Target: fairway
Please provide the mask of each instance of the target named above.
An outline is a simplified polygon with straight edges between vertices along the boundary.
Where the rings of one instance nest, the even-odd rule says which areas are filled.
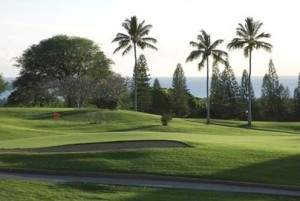
[[[239,181],[294,186],[300,187],[300,123],[255,122],[252,129],[245,128],[244,122],[213,120],[211,125],[203,124],[204,120],[186,119],[173,119],[167,127],[161,125],[159,116],[127,111],[115,111],[92,109],[86,109],[78,110],[70,109],[0,108],[0,168],[10,168],[96,172],[140,173],[192,177],[196,178]],[[184,148],[153,148],[97,151],[64,153],[29,153],[15,152],[9,149],[24,148],[35,148],[86,143],[125,141],[134,140],[173,140],[187,144],[192,147]],[[58,121],[53,120],[53,112],[59,112],[61,117]]]
[[[198,201],[200,197],[201,200],[214,201],[224,200],[225,201],[293,201],[299,200],[297,198],[276,196],[258,195],[254,194],[234,193],[214,192],[204,191],[182,190],[165,189],[151,188],[112,186],[82,183],[52,183],[40,182],[20,181],[16,181],[5,179],[0,181],[0,186],[1,198],[7,201],[18,201],[41,200],[58,200],[63,201],[76,200],[103,200],[126,201],[163,201],[167,200],[178,201],[186,200],[193,201]]]

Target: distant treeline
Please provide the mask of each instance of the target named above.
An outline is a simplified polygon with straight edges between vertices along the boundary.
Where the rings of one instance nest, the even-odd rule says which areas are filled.
[[[162,88],[159,79],[155,79],[153,85],[149,85],[151,78],[145,55],[140,55],[137,60],[136,71],[133,72],[133,78],[125,78],[112,71],[110,67],[113,63],[100,49],[93,41],[83,38],[60,35],[41,41],[38,45],[33,45],[27,49],[23,53],[16,61],[16,66],[20,68],[20,75],[12,84],[12,93],[0,103],[5,106],[34,107],[93,107],[115,109],[133,109],[135,79],[137,88],[137,107],[138,111],[156,114],[170,114],[175,117],[206,118],[206,99],[197,97],[190,93],[186,83],[186,78],[181,64],[177,65],[172,78],[172,86],[168,88]],[[291,91],[280,83],[274,64],[270,60],[269,69],[264,76],[261,88],[261,97],[256,98],[251,84],[251,95],[253,115],[253,120],[293,121],[300,120],[300,74],[297,87]],[[237,82],[233,69],[228,64],[222,72],[215,64],[209,87],[212,118],[245,120],[247,115],[248,93],[248,72],[244,70],[241,83]],[[1,75],[0,80],[0,94],[8,89],[8,85]]]

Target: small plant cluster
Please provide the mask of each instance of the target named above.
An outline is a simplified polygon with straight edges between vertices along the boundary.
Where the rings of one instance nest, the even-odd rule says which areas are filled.
[[[172,119],[172,115],[168,114],[163,114],[161,118],[161,121],[163,126],[167,126],[170,120],[171,122]]]

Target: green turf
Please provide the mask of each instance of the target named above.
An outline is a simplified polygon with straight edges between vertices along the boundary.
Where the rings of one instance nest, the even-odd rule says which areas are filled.
[[[44,169],[78,171],[144,173],[204,178],[259,182],[264,183],[300,186],[300,123],[254,122],[254,128],[245,128],[245,122],[212,120],[212,125],[204,125],[204,120],[186,119],[173,119],[169,126],[160,126],[160,116],[124,111],[113,111],[92,109],[86,110],[61,109],[9,108],[0,108],[0,148],[15,148],[38,147],[89,142],[98,142],[128,140],[167,139],[181,141],[189,144],[193,148],[153,149],[128,150],[82,153],[37,154],[0,152],[0,167],[11,168]],[[56,110],[61,113],[61,120],[53,121],[53,114]]]
[[[44,200],[76,201],[79,200],[85,201],[92,200],[125,201],[167,201],[165,200],[180,201],[184,200],[193,201],[203,200],[210,201],[220,201],[218,200],[227,201],[295,201],[298,199],[288,197],[246,194],[242,193],[230,193],[207,191],[181,190],[137,187],[110,186],[93,184],[75,183],[52,183],[40,182],[20,181],[16,181],[5,179],[0,181],[0,201],[21,201]]]

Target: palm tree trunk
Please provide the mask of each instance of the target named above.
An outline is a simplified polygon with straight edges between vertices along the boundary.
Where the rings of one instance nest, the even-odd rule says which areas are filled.
[[[134,80],[134,111],[137,111],[137,60],[136,49],[136,45],[134,42],[134,55],[135,59],[134,72],[135,75]]]
[[[248,127],[251,127],[252,125],[251,120],[252,122],[252,116],[251,101],[251,97],[252,99],[251,94],[251,65],[252,55],[252,51],[250,48],[249,53],[249,71],[248,86],[248,125],[247,123]]]
[[[207,84],[206,88],[207,104],[207,119],[206,123],[209,124],[210,124],[210,108],[209,93],[209,60],[207,56],[207,81],[206,85]]]

